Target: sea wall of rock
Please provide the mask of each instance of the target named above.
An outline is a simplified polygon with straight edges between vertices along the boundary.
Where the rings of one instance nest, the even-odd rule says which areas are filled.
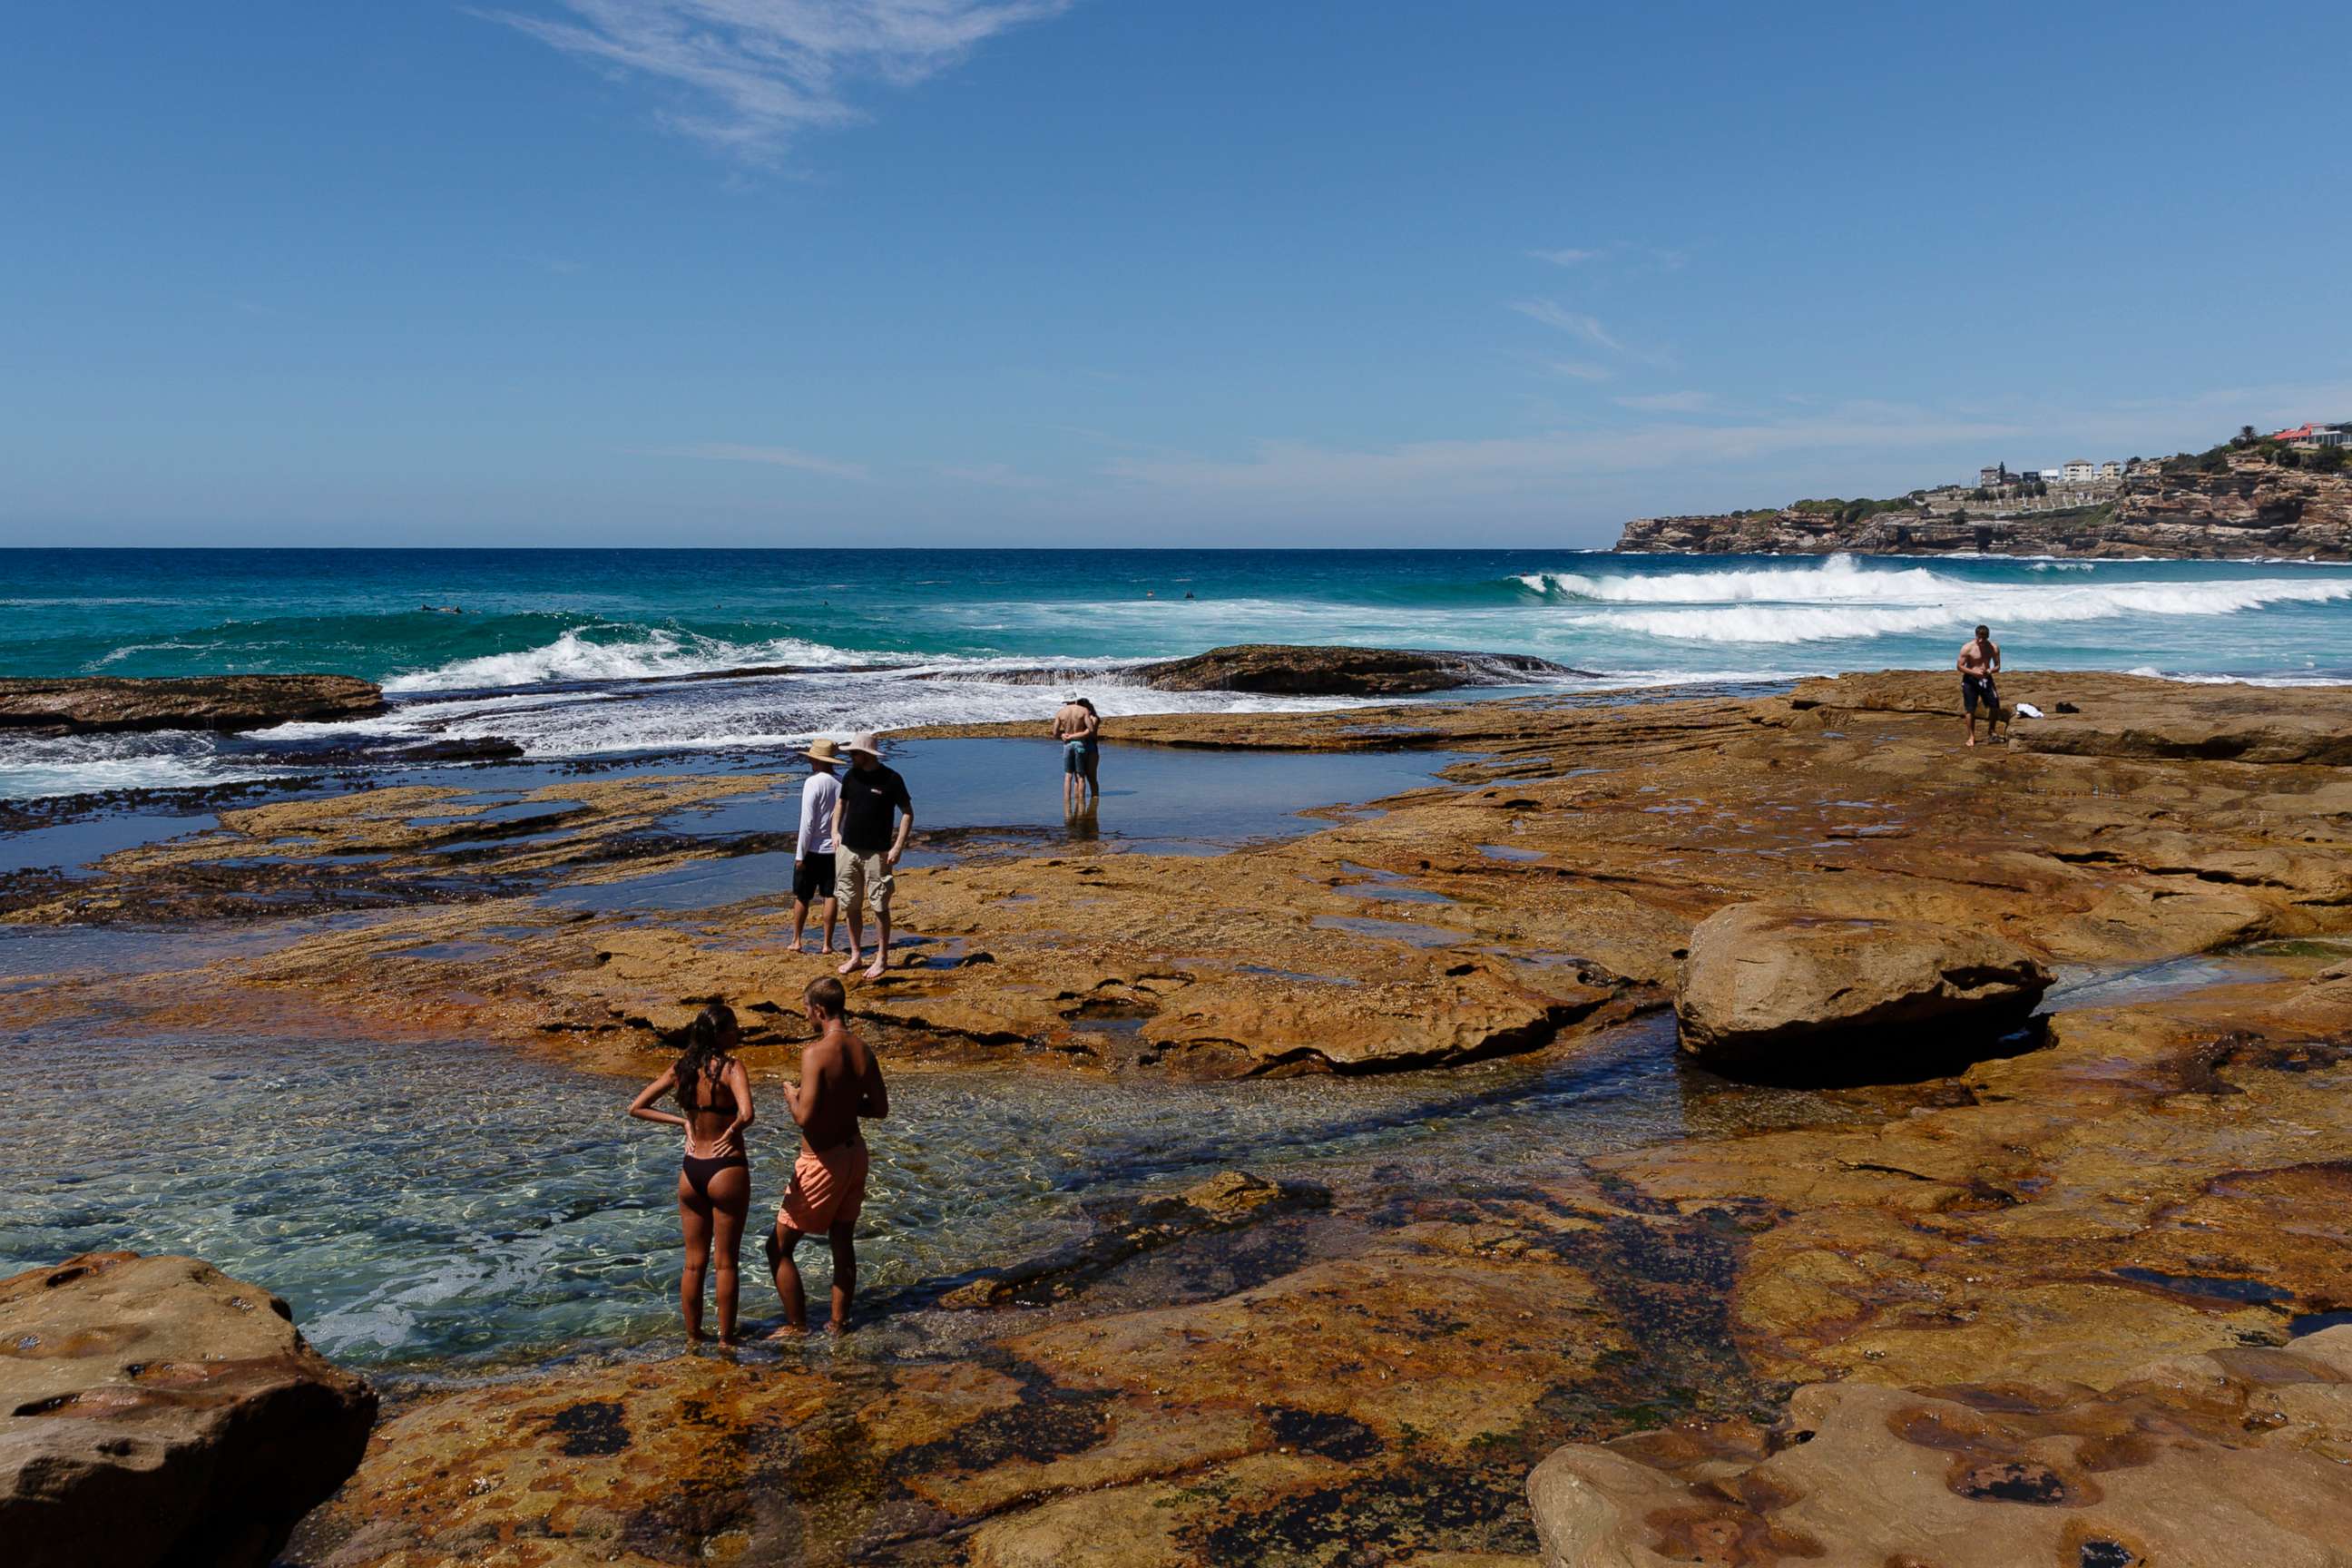
[[[1456,650],[1374,648],[1315,645],[1229,645],[1184,658],[1112,667],[1045,667],[940,672],[927,679],[1081,689],[1107,681],[1165,691],[1228,691],[1291,696],[1415,696],[1461,689],[1532,683],[1593,674],[1531,656]]]
[[[1912,511],[1884,512],[1845,524],[1830,513],[1790,509],[1640,519],[1626,523],[1615,549],[1627,552],[1819,554],[1844,552],[1918,554],[1985,552],[2102,558],[2163,557],[2213,559],[2275,557],[2352,561],[2352,473],[2318,473],[2240,458],[2222,471],[2142,475],[2126,480],[2113,505],[2084,512],[1962,519]]]
[[[173,679],[87,678],[50,679],[0,679],[0,729],[56,734],[173,730],[247,731],[296,721],[324,721],[369,715],[384,708],[381,688],[371,682],[345,676],[299,674],[296,675],[244,675]]]

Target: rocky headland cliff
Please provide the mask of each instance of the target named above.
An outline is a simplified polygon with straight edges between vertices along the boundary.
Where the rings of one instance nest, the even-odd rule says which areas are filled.
[[[1803,505],[1719,514],[1639,519],[1625,524],[1615,548],[1622,552],[1663,553],[1866,554],[1994,553],[2102,558],[2286,559],[2352,560],[2352,471],[2318,472],[2236,455],[2217,468],[2147,473],[2125,479],[2111,502],[2076,510],[2000,516],[1998,502],[1955,514],[1921,509],[1880,510],[1854,519],[1825,507]]]

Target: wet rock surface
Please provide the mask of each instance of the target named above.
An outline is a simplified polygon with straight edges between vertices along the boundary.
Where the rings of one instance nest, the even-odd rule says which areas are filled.
[[[340,1564],[730,1559],[790,1563],[1212,1564],[1524,1563],[1594,1524],[1524,1490],[1528,1472],[1566,1444],[1548,1475],[1599,1464],[1612,1537],[1568,1563],[1880,1561],[1874,1535],[1949,1568],[2051,1560],[2011,1549],[2113,1540],[2151,1562],[2197,1562],[2179,1522],[2267,1521],[2264,1544],[2334,1540],[2345,1503],[2347,1333],[2295,1338],[2298,1325],[2352,1304],[2352,1155],[2340,1107],[2352,1081],[2352,975],[2320,971],[2202,995],[2063,1016],[2051,1046],[1929,1087],[1856,1090],[1832,1123],[1559,1161],[1545,1176],[1419,1168],[1333,1173],[1328,1205],[1277,1202],[1280,1186],[1236,1171],[1192,1193],[1150,1196],[1104,1227],[1124,1237],[1189,1208],[1221,1216],[983,1311],[884,1313],[844,1347],[571,1366],[474,1389],[424,1393],[384,1426],[353,1484],[303,1530],[295,1560]],[[2028,1517],[1920,1544],[1905,1535],[2000,1505]]]
[[[1236,645],[1187,658],[1139,667],[1131,674],[1153,689],[1174,691],[1225,690],[1300,696],[1384,696],[1414,695],[1463,687],[1507,685],[1589,674],[1534,657],[1454,651],[1356,648],[1322,646]]]
[[[170,730],[247,731],[294,721],[323,721],[361,717],[383,710],[382,690],[373,683],[348,677],[323,675],[240,675],[174,679],[83,678],[56,679],[0,679],[0,728],[55,734]]]
[[[268,1564],[299,1518],[335,1489],[358,1464],[377,1407],[373,1390],[310,1351],[292,1324],[284,1303],[194,1258],[95,1253],[0,1280],[0,1532],[10,1563],[33,1568],[90,1564]]]
[[[1652,1430],[1776,1430],[1801,1384],[1866,1385],[1918,1399],[2003,1381],[2110,1392],[2157,1359],[2285,1347],[2297,1325],[2352,1309],[2351,979],[2327,944],[2351,927],[2352,782],[2316,750],[2263,761],[2032,748],[1961,748],[1947,677],[1904,675],[1807,685],[1794,696],[1643,704],[1560,697],[1339,712],[1122,721],[1121,741],[1260,748],[1448,748],[1479,759],[1308,837],[1198,858],[1066,843],[901,870],[902,965],[852,992],[856,1024],[913,1085],[925,1062],[987,1062],[1068,1076],[1243,1078],[1445,1069],[1494,1055],[1574,1054],[1632,1016],[1661,1023],[1700,924],[1732,904],[1797,905],[1815,918],[1987,932],[2073,983],[2241,942],[2284,940],[2244,984],[2136,1002],[2126,987],[2059,1007],[2035,1045],[1922,1083],[1825,1090],[1808,1124],[1756,1131],[1735,1089],[1685,1066],[1687,1138],[1588,1158],[1538,1150],[1506,1170],[1423,1158],[1309,1166],[1323,1200],[1286,1198],[1299,1167],[1229,1180],[1097,1209],[1069,1248],[891,1297],[847,1343],[712,1357],[591,1359],[466,1387],[411,1389],[344,1494],[303,1527],[294,1560],[344,1564],[634,1562],[1526,1564],[1539,1551],[1525,1478],[1549,1453]],[[278,801],[210,836],[110,856],[71,897],[123,908],[268,845],[317,878],[346,853],[472,894],[336,921],[131,985],[91,975],[0,993],[0,1024],[107,1012],[134,1026],[302,1010],[346,1030],[457,1027],[624,1072],[659,1065],[662,1037],[714,994],[737,1005],[763,1096],[797,1054],[799,991],[829,963],[791,952],[782,889],[674,909],[596,901],[631,879],[722,867],[742,843],[659,838],[664,812],[790,776],[568,780],[530,805],[580,813],[510,838],[435,839],[481,804],[447,795]],[[2220,731],[2242,693],[2097,677],[2009,677],[2003,694],[2119,730],[2143,692]],[[1970,1482],[2004,1508],[2048,1481],[2006,1456]],[[2317,692],[2295,710],[2352,729],[2352,698]],[[19,909],[20,923],[74,920],[57,900]]]
[[[1953,1052],[1988,1054],[2025,1023],[2054,976],[2016,944],[1978,931],[1901,921],[1824,918],[1807,910],[1746,903],[1719,910],[1696,928],[1682,969],[1675,999],[1683,1048],[1718,1070],[1779,1081],[1811,1082],[1860,1077],[1883,1081],[1923,1077],[1951,1068]]]
[[[2143,1366],[2102,1391],[2072,1384],[1977,1383],[1918,1393],[1853,1382],[1801,1387],[1780,1422],[1685,1426],[1559,1452],[1533,1472],[1528,1487],[1547,1568],[1649,1568],[1699,1561],[1732,1568],[1787,1562],[2054,1564],[2126,1568],[2162,1563],[2334,1563],[2352,1532],[2352,1328],[2340,1327],[2275,1348],[2227,1347]]]

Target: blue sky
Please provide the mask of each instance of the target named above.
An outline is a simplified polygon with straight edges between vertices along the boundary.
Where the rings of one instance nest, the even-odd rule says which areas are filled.
[[[409,0],[394,5],[142,3],[25,8],[0,55],[0,543],[1591,544],[1633,515],[1898,490],[1999,460],[2036,465],[2200,446],[2245,422],[2352,416],[2342,49],[2205,5],[1464,5],[1175,0]]]

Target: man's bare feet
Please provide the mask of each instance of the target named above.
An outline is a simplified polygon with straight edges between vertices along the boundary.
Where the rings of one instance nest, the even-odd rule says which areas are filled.
[[[844,962],[837,966],[836,973],[847,975],[853,973],[858,965],[858,955],[856,950],[851,949]]]
[[[1971,735],[1966,740],[1966,745],[1970,748],[1974,748],[1978,743],[1976,738]]]
[[[803,1337],[805,1333],[805,1326],[788,1323],[779,1326],[764,1337],[770,1342],[793,1340]]]
[[[884,977],[886,971],[887,959],[878,955],[865,972],[865,977],[870,980],[877,980]]]

